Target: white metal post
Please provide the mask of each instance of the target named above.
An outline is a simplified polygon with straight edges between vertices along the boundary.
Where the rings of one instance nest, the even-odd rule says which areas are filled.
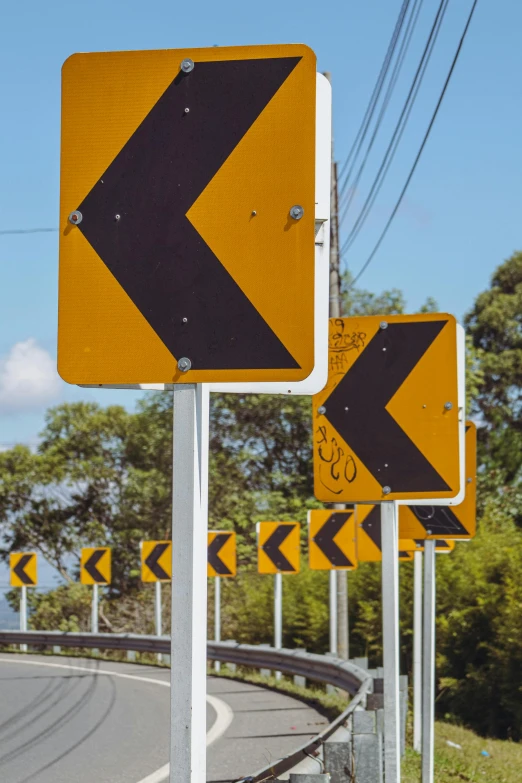
[[[156,636],[162,636],[162,595],[161,582],[157,581],[155,584],[155,628]],[[157,658],[158,662],[161,662],[163,658],[162,653],[158,653]]]
[[[91,611],[91,630],[93,634],[98,634],[98,584],[93,584],[92,600]]]
[[[335,570],[329,570],[329,606],[330,628],[330,651],[333,655],[337,655],[337,648],[338,644],[337,635],[337,574]]]
[[[274,647],[278,649],[282,648],[282,573],[276,573],[274,577]],[[276,679],[281,679],[281,672],[276,670],[275,675]]]
[[[170,783],[206,783],[206,646],[207,552],[208,422],[208,388],[199,385],[179,384],[173,390],[173,481],[172,572],[175,577],[172,581],[171,653],[171,714]]]
[[[220,577],[216,575],[214,582],[215,589],[214,624],[214,637],[215,641],[221,641],[221,584]],[[220,672],[220,661],[216,660],[214,666],[216,672]]]
[[[423,555],[421,551],[415,551],[414,556],[414,585],[413,608],[413,749],[420,754],[421,748],[422,726],[422,579]]]
[[[384,762],[386,783],[400,783],[400,700],[399,677],[399,591],[398,568],[398,507],[396,502],[381,502],[382,569],[383,656],[384,680]]]
[[[27,589],[26,585],[21,587],[20,602],[20,629],[23,633],[27,631]],[[27,644],[20,645],[20,652],[27,652]]]
[[[435,671],[435,595],[436,589],[435,566],[435,540],[426,540],[424,551],[424,585],[423,608],[423,651],[422,702],[422,783],[433,783],[434,779],[434,711]]]

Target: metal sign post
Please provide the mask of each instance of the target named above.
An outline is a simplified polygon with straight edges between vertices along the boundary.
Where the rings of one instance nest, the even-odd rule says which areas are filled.
[[[172,583],[171,651],[171,783],[206,783],[206,681],[207,519],[208,467],[208,388],[202,385],[185,384],[175,386],[173,393],[173,474],[172,573],[176,575]]]
[[[335,655],[337,655],[338,640],[337,637],[337,580],[336,571],[330,569],[329,574],[329,604],[330,626],[330,652]]]
[[[21,587],[20,604],[20,629],[23,633],[27,631],[27,589],[26,585]],[[27,652],[27,644],[23,644],[19,646],[21,652]]]
[[[436,540],[426,540],[424,551],[424,585],[423,608],[423,642],[422,707],[422,737],[421,741],[422,753],[422,783],[434,783],[434,709],[435,669],[435,579],[436,557],[435,552]]]
[[[215,641],[221,641],[221,584],[220,577],[216,575],[214,584],[215,588],[214,625],[214,637]],[[216,672],[220,672],[220,661],[216,660],[214,666]]]
[[[282,589],[282,573],[279,572],[274,575],[274,647],[278,649],[282,648]],[[277,680],[281,679],[281,672],[276,670],[275,675]]]
[[[92,633],[98,633],[98,584],[94,583],[93,586],[92,598],[91,611],[91,629]]]
[[[162,607],[161,582],[157,581],[155,584],[155,629],[157,637],[162,635]],[[158,652],[157,657],[158,662],[162,662],[162,654]]]
[[[423,556],[422,551],[415,551],[414,556],[414,590],[413,613],[413,749],[420,754],[421,748],[422,726],[422,578]]]
[[[384,719],[385,725],[384,748],[384,762],[386,783],[400,783],[400,707],[399,676],[399,591],[398,568],[398,507],[396,502],[381,502],[382,569],[383,653],[384,679]]]

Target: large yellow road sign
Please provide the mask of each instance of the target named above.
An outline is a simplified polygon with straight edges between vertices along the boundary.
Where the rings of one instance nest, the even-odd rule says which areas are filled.
[[[37,553],[32,552],[28,553],[11,553],[9,558],[10,576],[10,583],[12,587],[37,586],[38,582],[37,573]]]
[[[359,562],[377,562],[382,561],[381,511],[380,505],[357,505],[355,509],[357,528],[357,556]],[[412,540],[399,538],[398,545],[398,561],[407,561],[412,559],[417,544]]]
[[[469,420],[465,426],[465,497],[462,503],[452,506],[401,506],[399,510],[399,535],[406,538],[423,539],[469,539],[475,536],[476,530],[476,472],[477,468],[476,435],[476,425]]]
[[[81,554],[81,563],[80,578],[82,584],[91,585],[107,585],[111,583],[111,549],[107,547],[90,547],[88,548],[83,548]]]
[[[237,572],[236,537],[235,532],[223,531],[208,531],[208,546],[207,575],[210,577],[235,577]]]
[[[329,380],[324,390],[313,397],[315,497],[325,502],[348,501],[419,500],[451,499],[459,496],[461,480],[460,443],[462,429],[457,351],[457,324],[452,316],[443,314],[330,319],[329,352]]]
[[[171,581],[172,573],[172,546],[171,541],[161,540],[163,541],[143,541],[141,545],[141,567],[142,581],[147,582],[167,582]]]
[[[309,565],[312,570],[353,570],[357,568],[356,533],[355,513],[353,509],[344,511],[312,510],[308,511],[309,541]]]
[[[258,547],[258,571],[265,574],[286,573],[299,573],[300,541],[300,524],[293,522],[260,522],[257,527]]]
[[[114,384],[245,381],[299,381],[309,376],[314,366],[314,241],[316,58],[310,49],[301,45],[267,46],[75,54],[64,63],[62,74],[62,112],[58,368],[66,382],[81,384]]]

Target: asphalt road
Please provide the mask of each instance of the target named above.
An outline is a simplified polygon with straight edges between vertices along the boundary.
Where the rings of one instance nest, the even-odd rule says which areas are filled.
[[[0,657],[0,782],[7,783],[128,783],[158,783],[168,780],[168,751],[170,714],[168,669],[74,658],[6,655]],[[207,727],[207,781],[224,783],[253,772],[296,747],[326,724],[326,720],[314,710],[298,700],[249,684],[210,676],[208,680]]]

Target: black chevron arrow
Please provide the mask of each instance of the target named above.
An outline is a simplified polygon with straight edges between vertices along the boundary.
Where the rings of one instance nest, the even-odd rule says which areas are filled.
[[[464,526],[457,517],[451,507],[447,506],[409,506],[410,510],[425,529],[430,531],[430,535],[434,535],[444,537],[468,535],[469,531]]]
[[[13,569],[14,573],[24,585],[34,585],[35,583],[33,579],[25,572],[25,568],[30,562],[34,556],[33,554],[24,554],[20,559],[16,565]]]
[[[262,548],[265,553],[272,561],[278,571],[287,572],[293,572],[296,570],[280,550],[281,545],[293,530],[293,525],[279,525],[265,542]]]
[[[415,492],[445,491],[451,489],[443,479],[386,409],[387,405],[444,327],[448,321],[441,320],[415,323],[390,323],[386,329],[380,329],[357,359],[326,401],[326,416],[337,431],[344,438],[381,486],[390,486],[393,492]]]
[[[158,560],[170,545],[167,543],[158,543],[153,548],[145,560],[145,564],[158,580],[169,580],[170,578],[169,574],[159,565]]]
[[[219,553],[231,536],[231,533],[217,534],[208,547],[208,562],[218,575],[222,575],[224,576],[233,574],[232,572],[226,565],[219,556]]]
[[[84,568],[91,577],[95,583],[104,583],[107,581],[97,568],[97,565],[107,550],[103,549],[96,549],[93,553],[89,558],[84,564]]]
[[[381,552],[382,550],[381,521],[381,510],[379,505],[375,505],[362,523],[361,527]]]
[[[185,215],[299,62],[299,57],[210,62],[196,62],[193,72],[173,74],[173,80],[111,164],[78,207],[83,217],[79,229],[174,357],[189,357],[193,369],[295,368],[299,366]]]
[[[345,513],[332,513],[315,536],[314,541],[328,559],[334,566],[341,567],[351,567],[353,564],[334,540],[334,538],[351,517],[353,512]]]

